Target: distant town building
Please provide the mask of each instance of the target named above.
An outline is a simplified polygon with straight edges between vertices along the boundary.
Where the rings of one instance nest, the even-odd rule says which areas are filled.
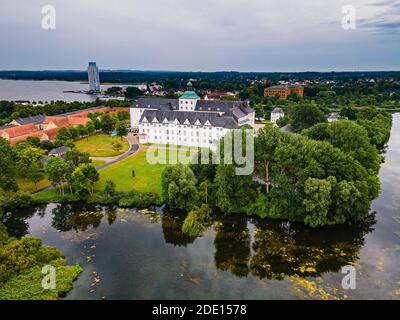
[[[332,122],[340,120],[340,116],[336,113],[331,113],[327,118],[328,122]]]
[[[275,108],[271,113],[271,122],[274,124],[276,124],[277,120],[285,116],[285,114],[283,110],[284,109],[279,108]]]
[[[88,69],[88,75],[89,87],[91,92],[100,92],[100,84],[99,71],[97,66],[95,62],[89,62]]]
[[[215,149],[220,138],[230,131],[246,124],[254,127],[255,117],[255,112],[246,102],[236,101],[202,100],[193,89],[192,85],[189,81],[187,89],[179,99],[149,98],[140,98],[131,108],[131,124],[132,128],[139,128],[139,139],[140,143],[147,143],[166,144],[199,147],[203,147]]]
[[[295,94],[299,96],[299,97],[303,97],[304,95],[304,89],[302,86],[298,85],[275,85],[277,86],[272,86],[264,90],[264,96],[267,97],[271,97],[278,96],[282,100],[286,100],[291,94]]]

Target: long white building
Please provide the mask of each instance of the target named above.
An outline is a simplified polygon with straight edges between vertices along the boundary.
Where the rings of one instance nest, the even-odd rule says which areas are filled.
[[[246,102],[236,101],[202,100],[193,90],[192,85],[189,81],[187,91],[178,99],[150,98],[141,98],[130,108],[131,120],[131,127],[139,129],[139,143],[166,144],[201,147],[212,148],[216,148],[218,140],[231,130],[247,124],[254,127],[255,119],[255,112]]]

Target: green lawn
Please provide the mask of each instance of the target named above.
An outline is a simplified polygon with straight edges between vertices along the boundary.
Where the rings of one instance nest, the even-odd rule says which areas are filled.
[[[31,181],[20,178],[16,180],[19,188],[19,190],[27,192],[33,192],[37,190],[38,189],[51,185],[51,183],[49,180],[45,179],[38,182],[35,188],[35,184],[32,182]]]
[[[150,164],[146,158],[146,149],[142,149],[131,156],[122,161],[118,162],[99,171],[100,175],[100,181],[95,184],[95,191],[101,191],[104,187],[106,181],[110,180],[114,182],[118,191],[129,191],[133,189],[143,192],[154,192],[160,194],[161,188],[161,173],[168,164]],[[58,195],[58,191],[55,187],[51,189],[35,194],[34,198],[38,200],[47,201],[50,199],[56,199]],[[135,169],[135,178],[132,177],[132,169]],[[180,152],[181,156],[185,152]]]
[[[139,151],[132,156],[124,160],[103,169],[99,171],[100,175],[100,181],[95,186],[95,190],[102,190],[106,181],[111,180],[115,183],[118,191],[128,191],[135,189],[139,191],[160,193],[160,187],[161,174],[166,165],[158,164],[153,165],[148,163],[146,156],[146,150],[144,149]],[[132,168],[135,172],[135,178],[132,177]]]
[[[78,150],[89,153],[91,157],[113,157],[122,154],[128,150],[129,146],[128,142],[117,137],[111,137],[110,135],[100,134],[95,135],[91,136],[87,139],[86,138],[76,141],[75,144]],[[112,145],[112,141],[117,141],[121,143],[123,147],[119,152],[113,150]]]
[[[92,164],[96,167],[98,167],[105,164],[106,162],[107,161],[99,160],[92,160]]]

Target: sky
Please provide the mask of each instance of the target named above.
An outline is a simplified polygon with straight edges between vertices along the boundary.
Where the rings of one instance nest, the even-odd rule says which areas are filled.
[[[400,0],[112,0],[0,0],[0,70],[84,70],[89,61],[96,61],[101,69],[201,71],[257,71],[261,72],[292,71],[400,70]],[[342,22],[347,14],[341,10],[348,5],[355,9],[355,29],[343,29]],[[41,22],[53,21],[51,17],[41,12],[44,5],[52,5],[55,10],[55,29],[44,29]]]

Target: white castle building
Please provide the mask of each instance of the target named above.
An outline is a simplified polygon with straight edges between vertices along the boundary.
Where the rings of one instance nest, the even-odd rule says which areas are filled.
[[[136,102],[130,109],[131,121],[131,127],[139,129],[139,142],[143,144],[147,143],[156,144],[166,144],[187,146],[202,147],[215,149],[220,138],[231,130],[247,124],[254,127],[255,119],[255,112],[246,102],[236,101],[202,100],[193,90],[192,85],[189,81],[187,91],[178,99],[152,98],[140,98]]]

